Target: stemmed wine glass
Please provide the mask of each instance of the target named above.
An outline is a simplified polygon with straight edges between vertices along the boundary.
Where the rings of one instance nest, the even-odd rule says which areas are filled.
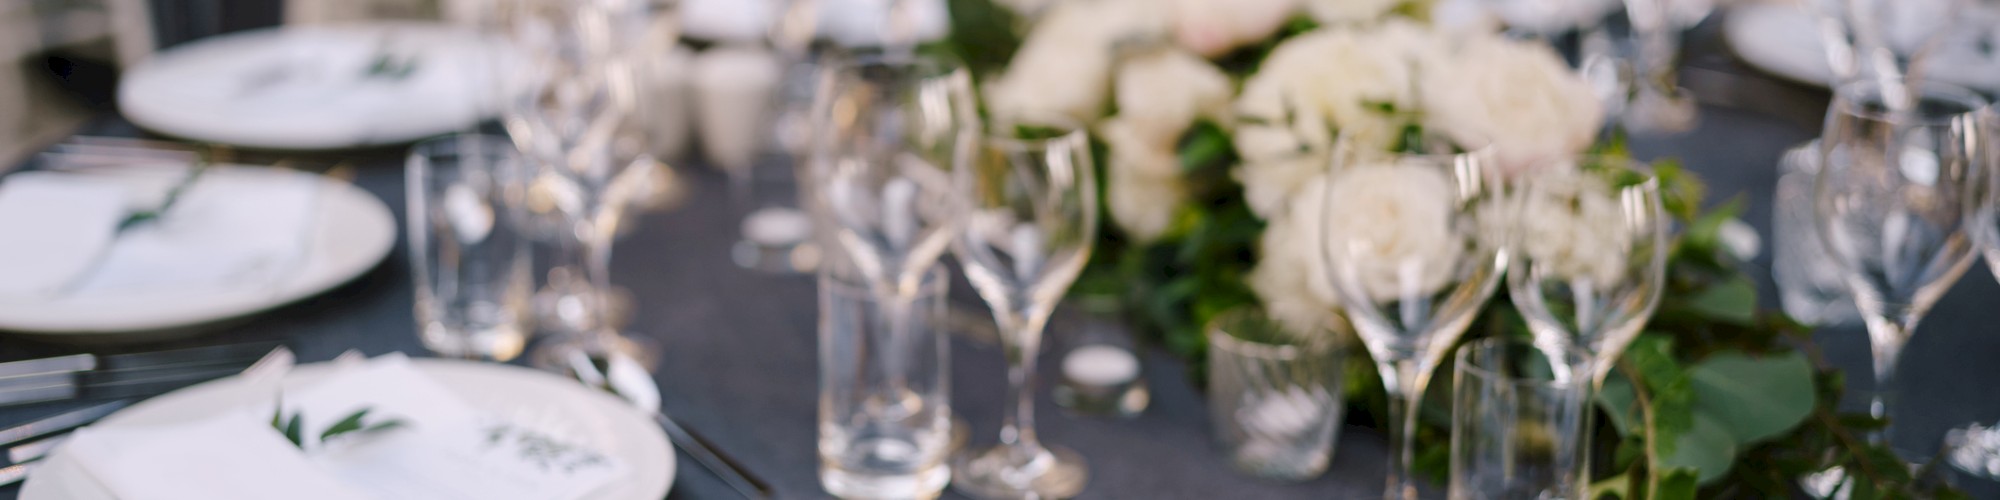
[[[648,353],[618,333],[609,316],[609,267],[611,244],[626,208],[642,191],[643,184],[663,166],[642,151],[646,148],[633,138],[643,132],[630,118],[641,109],[633,66],[647,55],[640,47],[658,46],[654,41],[673,38],[671,3],[654,0],[614,0],[583,2],[552,0],[514,0],[503,3],[499,20],[522,60],[504,77],[509,98],[502,120],[519,149],[540,167],[526,187],[526,199],[553,207],[560,217],[556,232],[560,246],[582,249],[582,264],[588,283],[585,302],[591,316],[581,330],[539,350],[538,364],[564,366],[570,352],[578,349],[597,357],[617,354],[645,360]]]
[[[1616,357],[1635,339],[1662,299],[1668,245],[1666,216],[1657,179],[1642,165],[1627,159],[1586,157],[1569,164],[1515,180],[1510,209],[1514,221],[1508,273],[1509,296],[1530,327],[1537,344],[1551,353],[1550,359],[1569,359],[1555,354],[1579,347],[1587,356],[1560,376],[1584,377],[1593,387],[1601,384]]]
[[[1976,182],[1992,158],[1981,113],[1987,102],[1971,91],[1937,83],[1903,83],[1891,88],[1872,78],[1839,86],[1821,138],[1822,160],[1814,195],[1816,219],[1826,245],[1854,296],[1869,333],[1876,387],[1870,410],[1876,417],[1888,417],[1890,402],[1883,396],[1892,382],[1899,356],[1923,316],[1971,264],[1974,248],[1968,222],[1976,219],[1983,187]],[[1875,443],[1889,443],[1888,427],[1869,436]]]
[[[959,195],[965,201],[964,227],[953,246],[967,277],[994,312],[1008,366],[1009,387],[999,445],[962,456],[954,484],[963,491],[983,498],[1067,498],[1079,493],[1087,481],[1087,466],[1074,452],[1041,444],[1035,430],[1033,404],[1037,360],[1045,325],[1058,302],[1083,269],[1097,235],[1097,189],[1088,140],[1082,127],[1062,118],[1021,116],[995,119],[972,162],[958,175]]]
[[[1389,396],[1391,454],[1385,499],[1417,499],[1412,467],[1416,414],[1432,373],[1496,289],[1505,266],[1502,212],[1486,149],[1469,152],[1441,147],[1451,142],[1427,137],[1421,144],[1433,147],[1381,157],[1356,156],[1335,166],[1317,194],[1323,199],[1325,236],[1320,248],[1333,289],[1375,362]]]

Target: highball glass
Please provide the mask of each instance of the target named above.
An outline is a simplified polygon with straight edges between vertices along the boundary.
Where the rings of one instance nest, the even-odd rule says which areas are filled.
[[[947,485],[951,470],[946,463],[951,442],[949,340],[945,322],[949,274],[939,265],[925,275],[903,318],[887,318],[866,280],[829,272],[820,274],[819,366],[820,372],[819,440],[821,486],[839,498],[896,499],[934,498]]]
[[[1589,380],[1558,375],[1564,368],[1587,362],[1588,353],[1579,348],[1546,349],[1534,343],[1516,339],[1488,338],[1463,345],[1456,356],[1453,385],[1448,496],[1453,500],[1534,500],[1586,498],[1588,423]]]
[[[532,284],[528,241],[511,222],[520,192],[512,178],[526,174],[527,168],[506,138],[481,135],[452,135],[415,144],[406,162],[407,224],[412,270],[416,277],[416,313],[421,341],[432,351],[445,356],[502,361],[511,360],[522,352],[529,326],[525,324],[529,291]]]

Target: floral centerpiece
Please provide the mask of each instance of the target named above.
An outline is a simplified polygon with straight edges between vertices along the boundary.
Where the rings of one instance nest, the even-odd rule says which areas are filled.
[[[1604,116],[1600,95],[1545,44],[1504,38],[1477,16],[1443,12],[1424,0],[950,0],[954,36],[934,49],[962,60],[975,71],[987,112],[1026,116],[1061,116],[1092,125],[1110,225],[1073,293],[1120,296],[1130,319],[1198,367],[1205,356],[1204,324],[1233,307],[1261,307],[1277,321],[1302,332],[1343,319],[1313,250],[1328,200],[1350,210],[1384,212],[1378,232],[1410,252],[1437,245],[1439,238],[1396,225],[1397,200],[1443,196],[1423,182],[1382,182],[1366,192],[1324,192],[1334,153],[1406,151],[1417,137],[1443,137],[1462,144],[1495,144],[1496,164],[1506,177],[1553,175],[1536,167],[1580,153],[1623,155],[1621,139],[1602,139]],[[1756,288],[1722,247],[1719,228],[1737,215],[1739,204],[1725,203],[1702,214],[1699,180],[1666,162],[1654,166],[1666,207],[1680,226],[1669,257],[1666,298],[1644,332],[1622,356],[1596,403],[1604,413],[1593,494],[1620,498],[1775,497],[1793,494],[1800,476],[1838,466],[1849,472],[1857,495],[1934,497],[1954,493],[1925,483],[1885,448],[1866,446],[1857,436],[1881,422],[1835,411],[1842,384],[1810,343],[1809,329],[1757,305]],[[1443,475],[1448,404],[1426,404],[1418,467]],[[1551,216],[1539,226],[1538,242],[1552,251],[1588,252],[1588,223]],[[1465,338],[1528,334],[1504,293],[1490,303]],[[1353,363],[1348,390],[1357,410],[1381,418],[1385,397],[1368,363]],[[1589,273],[1590,255],[1577,255],[1581,273]]]

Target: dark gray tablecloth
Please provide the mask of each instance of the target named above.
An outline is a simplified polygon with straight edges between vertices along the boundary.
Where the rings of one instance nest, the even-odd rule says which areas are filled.
[[[657,341],[664,350],[658,375],[667,410],[774,483],[783,497],[820,497],[815,449],[815,290],[809,277],[763,275],[733,266],[727,257],[737,224],[719,175],[700,169],[684,169],[694,188],[691,201],[675,212],[647,216],[638,231],[616,248],[615,281],[633,291],[638,306],[632,331]],[[1152,408],[1133,421],[1076,418],[1062,414],[1040,394],[1043,439],[1079,450],[1093,467],[1085,498],[1376,498],[1380,493],[1385,453],[1379,432],[1361,428],[1345,429],[1330,474],[1304,484],[1281,484],[1249,478],[1231,471],[1211,444],[1203,401],[1179,364],[1157,350],[1148,355],[1147,377],[1155,393]],[[1749,74],[1730,60],[1711,37],[1694,39],[1687,83],[1707,100],[1699,130],[1679,137],[1637,139],[1633,146],[1641,156],[1677,156],[1710,183],[1712,202],[1742,194],[1749,202],[1748,220],[1769,240],[1770,196],[1781,151],[1814,136],[1825,92]],[[1937,438],[1948,426],[2000,418],[2000,400],[1986,382],[2000,376],[2000,337],[1981,325],[2000,320],[2000,290],[1983,265],[1974,269],[1940,304],[1908,348],[1899,384],[1905,391],[1900,437],[1915,446]],[[229,326],[202,338],[168,343],[182,345],[262,339],[283,340],[306,361],[326,360],[352,347],[369,354],[424,351],[413,335],[409,271],[400,241],[395,253],[377,269],[337,290]],[[974,445],[992,442],[1004,389],[1003,366],[998,348],[963,340],[953,349],[954,407],[971,422]],[[382,198],[402,217],[401,156],[394,150],[344,153],[361,165],[356,184]],[[1852,386],[1866,389],[1868,349],[1857,328],[1836,328],[1818,336],[1834,361],[1852,372]],[[733,498],[725,486],[683,457],[673,498]],[[0,338],[0,361],[92,350],[17,337]],[[0,409],[0,426],[12,425],[79,406],[61,403]],[[139,132],[110,117],[84,132],[132,136]],[[1768,256],[1755,263],[1768,269]]]

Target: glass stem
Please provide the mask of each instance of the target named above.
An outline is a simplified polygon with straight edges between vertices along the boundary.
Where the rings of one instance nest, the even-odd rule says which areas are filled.
[[[1040,347],[1043,322],[1029,319],[1027,314],[1016,313],[1016,317],[1010,326],[1015,332],[1012,339],[1003,339],[1002,343],[1008,365],[1009,392],[1003,408],[1003,422],[1000,439],[1002,444],[1012,449],[1017,459],[1024,458],[1040,453],[1042,449],[1036,434],[1033,399],[1037,377],[1036,364]]]
[[[590,302],[593,319],[592,332],[615,335],[611,313],[610,301],[611,281],[609,268],[618,219],[617,214],[601,214],[577,225],[577,237],[582,244],[584,260],[591,298]]]
[[[1391,456],[1384,494],[1386,500],[1414,500],[1418,498],[1413,475],[1413,460],[1417,415],[1424,384],[1419,380],[1420,376],[1416,360],[1400,360],[1379,364],[1378,370],[1382,375],[1388,397],[1389,448]]]
[[[1914,320],[1907,325],[1898,323],[1878,315],[1868,315],[1866,325],[1869,335],[1875,384],[1870,403],[1870,415],[1884,420],[1890,417],[1890,411],[1894,398],[1890,396],[1896,368],[1902,350],[1909,338],[1909,332],[1914,330]],[[1892,425],[1885,425],[1866,436],[1869,442],[1880,445],[1890,445]]]

